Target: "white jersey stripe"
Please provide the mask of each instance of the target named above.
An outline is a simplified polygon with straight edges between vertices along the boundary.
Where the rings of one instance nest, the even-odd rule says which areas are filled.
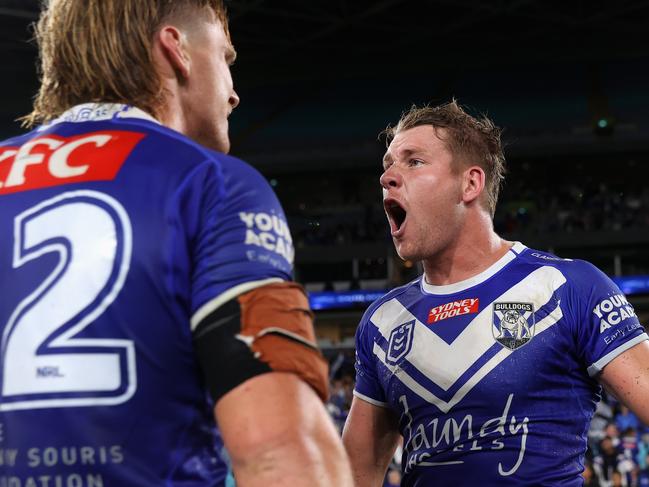
[[[644,333],[623,344],[619,347],[607,354],[595,363],[588,367],[588,374],[592,377],[596,375],[603,370],[603,368],[615,358],[627,350],[640,343],[648,339],[649,339],[649,335]]]
[[[486,305],[478,315],[450,345],[427,326],[418,320],[396,299],[392,299],[379,307],[370,319],[379,329],[383,337],[388,340],[393,329],[406,322],[416,320],[412,348],[406,357],[409,362],[438,386],[446,391],[477,361],[493,346],[494,342],[492,309],[491,305]],[[562,273],[554,267],[545,266],[537,269],[493,301],[532,301],[537,311],[549,302],[555,291],[567,281]],[[443,367],[430,357],[443,357]],[[546,285],[550,282],[551,286]]]
[[[438,397],[420,384],[415,379],[402,369],[391,365],[387,363],[385,351],[375,342],[373,352],[386,368],[387,368],[407,387],[423,399],[439,408],[442,412],[446,413],[460,401],[490,372],[509,356],[513,351],[503,347],[502,349],[488,361],[458,390],[448,402]],[[535,335],[537,336],[548,329],[559,321],[564,316],[559,303],[553,311],[536,324],[536,328]],[[443,367],[443,361],[435,361],[435,355],[431,354],[430,369],[439,368]],[[492,346],[494,340],[492,336]],[[449,358],[448,354],[445,359]]]

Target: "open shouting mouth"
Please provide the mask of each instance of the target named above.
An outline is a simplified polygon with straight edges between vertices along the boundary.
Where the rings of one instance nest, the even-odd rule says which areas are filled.
[[[386,198],[384,201],[384,208],[390,224],[391,233],[393,237],[397,237],[401,235],[403,231],[407,217],[407,212],[400,202],[392,198]]]

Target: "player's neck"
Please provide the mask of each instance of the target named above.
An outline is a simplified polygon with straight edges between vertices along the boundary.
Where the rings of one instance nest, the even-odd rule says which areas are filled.
[[[164,107],[160,111],[158,118],[163,125],[183,134],[186,134],[187,129],[184,112],[177,96],[174,96],[173,93],[167,93]]]
[[[458,233],[457,238],[437,254],[422,261],[425,279],[428,284],[437,286],[453,284],[469,279],[483,272],[505,255],[512,246],[512,243],[505,240],[495,233],[490,219],[482,216],[466,221],[464,226]]]

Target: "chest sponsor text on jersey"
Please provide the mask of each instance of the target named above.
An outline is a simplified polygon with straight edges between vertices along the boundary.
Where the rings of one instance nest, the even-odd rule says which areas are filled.
[[[115,468],[124,464],[125,458],[125,453],[122,445],[92,445],[59,447],[50,446],[44,447],[32,447],[27,449],[5,448],[0,448],[0,483],[0,487],[103,487],[109,485],[104,476],[101,466],[109,466]]]
[[[435,323],[450,318],[462,315],[477,313],[479,310],[479,298],[466,298],[468,299],[457,300],[438,306],[431,308],[428,315],[428,324]]]
[[[461,465],[465,463],[465,454],[480,453],[488,450],[499,452],[500,460],[493,466],[501,477],[507,477],[517,472],[524,460],[529,432],[529,418],[526,416],[522,418],[511,413],[514,394],[510,393],[500,415],[478,422],[471,413],[461,418],[449,416],[434,417],[431,421],[428,417],[421,423],[413,418],[406,395],[402,395],[399,400],[406,426],[402,431],[406,456],[405,473],[421,467],[436,467],[448,465]]]

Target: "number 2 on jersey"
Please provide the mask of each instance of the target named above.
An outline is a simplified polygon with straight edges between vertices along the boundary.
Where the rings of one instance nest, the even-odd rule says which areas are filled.
[[[14,219],[14,244],[13,267],[17,269],[49,253],[58,254],[58,261],[54,269],[35,290],[20,302],[11,315],[4,329],[0,357],[2,364],[0,410],[8,410],[121,404],[135,393],[136,383],[134,346],[132,341],[87,334],[86,329],[107,310],[122,288],[129,270],[132,248],[132,231],[129,217],[122,205],[112,197],[100,192],[81,190],[65,193],[45,201],[21,213]]]

